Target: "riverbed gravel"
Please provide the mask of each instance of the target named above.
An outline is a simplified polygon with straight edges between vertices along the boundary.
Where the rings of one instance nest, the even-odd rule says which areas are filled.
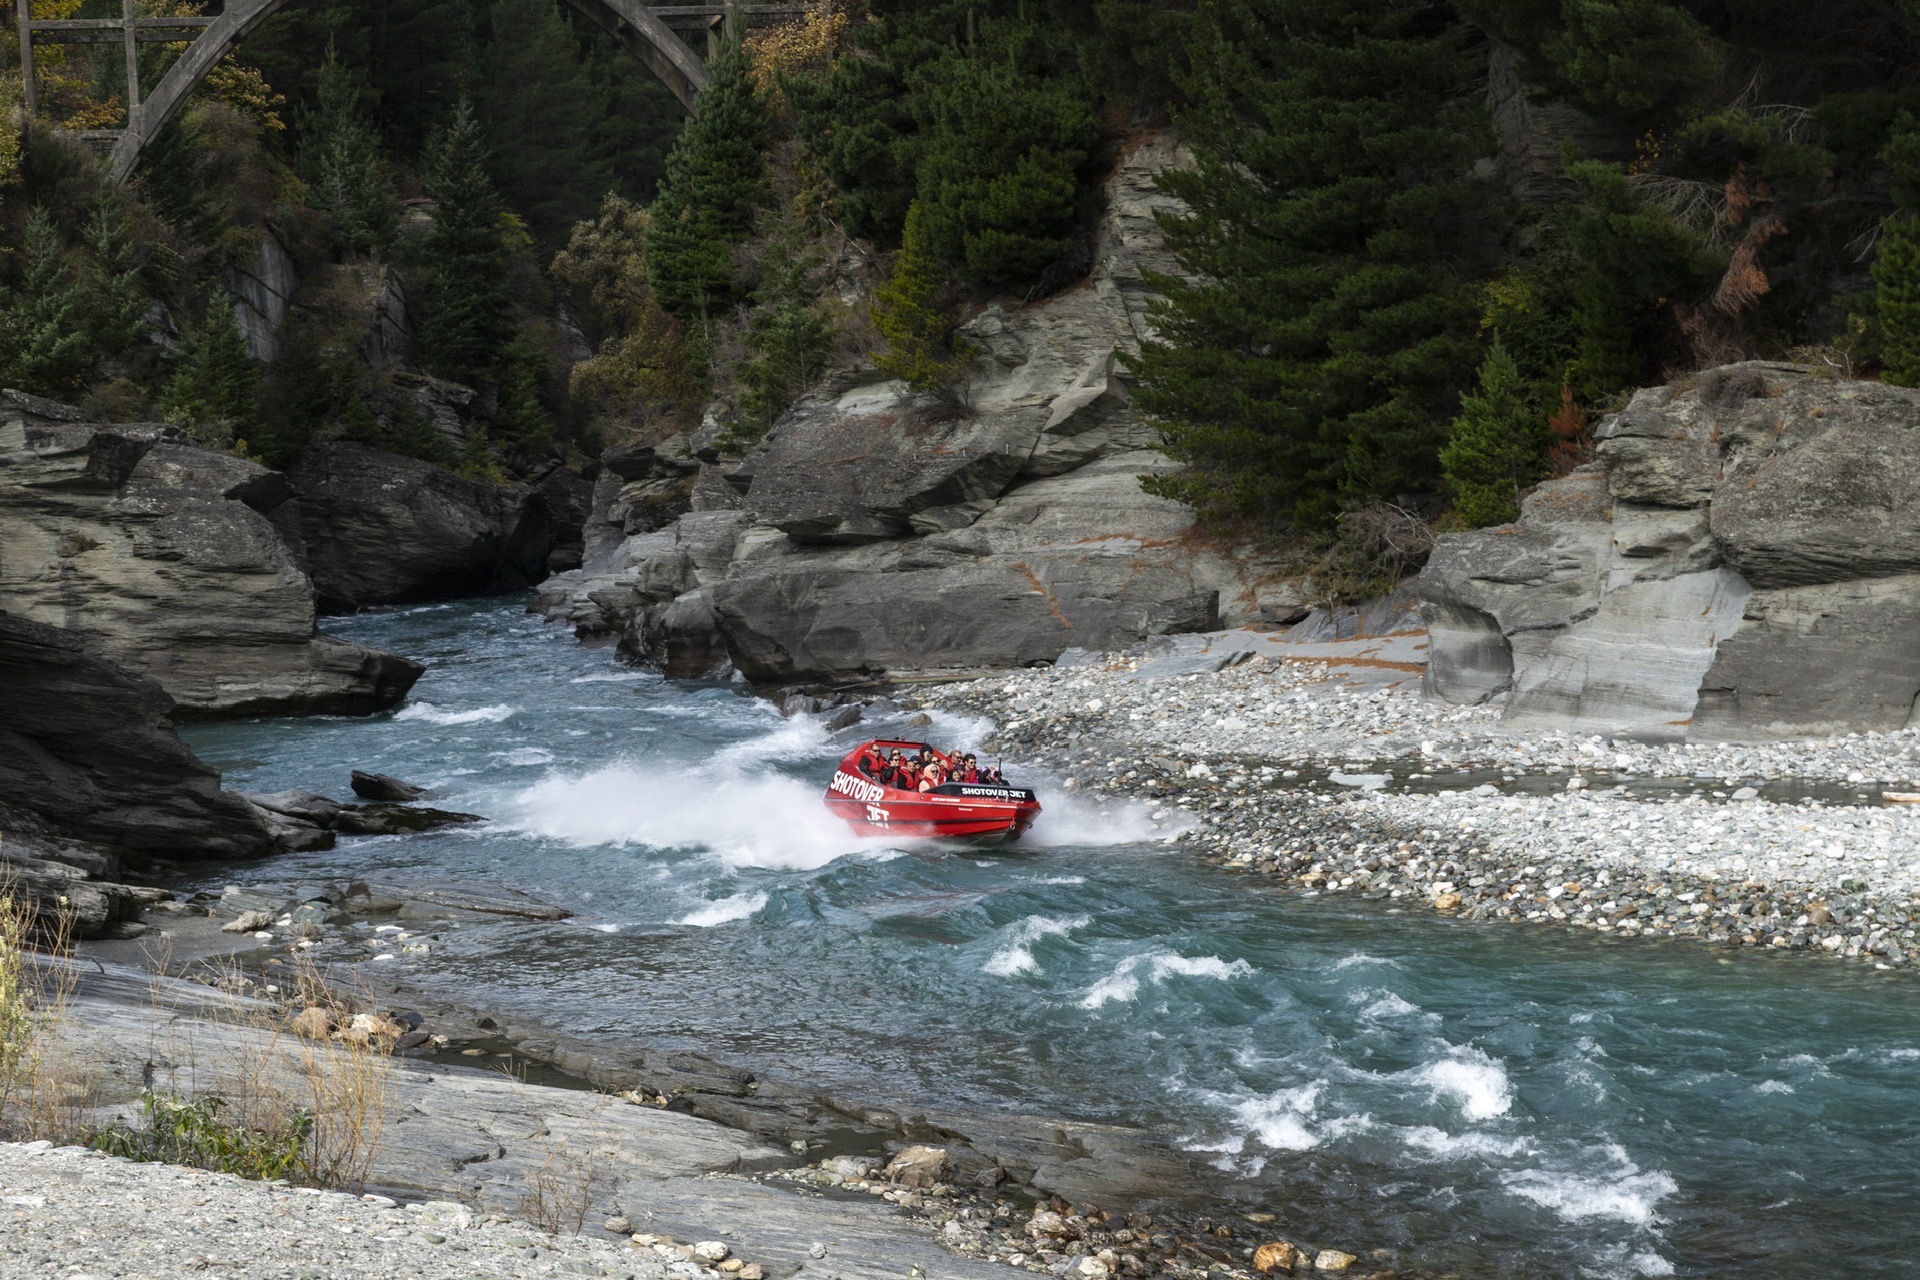
[[[1882,793],[1920,789],[1920,730],[1756,744],[1647,743],[1587,734],[1513,731],[1500,723],[1498,706],[1459,708],[1426,701],[1415,679],[1381,680],[1378,673],[1319,662],[1253,661],[1217,672],[1142,680],[1137,659],[1113,657],[1084,666],[1026,671],[929,692],[926,705],[994,723],[980,746],[1056,777],[1064,788],[1143,803],[1151,830],[1231,868],[1263,874],[1308,893],[1343,893],[1423,905],[1476,919],[1566,924],[1618,936],[1692,937],[1720,944],[1808,951],[1890,967],[1911,967],[1920,921],[1920,805],[1882,804]]]
[[[597,1239],[548,1235],[526,1225],[477,1215],[452,1202],[399,1205],[392,1200],[247,1181],[236,1177],[167,1165],[131,1162],[90,1150],[39,1143],[0,1144],[0,1280],[200,1280],[208,1276],[246,1277],[250,1280],[387,1280],[396,1276],[435,1280],[560,1276],[661,1280],[677,1273],[649,1249]]]

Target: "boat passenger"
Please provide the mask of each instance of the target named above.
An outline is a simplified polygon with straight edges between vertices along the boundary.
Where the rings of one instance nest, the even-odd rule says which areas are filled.
[[[894,785],[905,790],[916,790],[920,780],[920,768],[918,762],[911,758],[905,758],[896,773],[896,780]]]
[[[990,765],[981,775],[980,780],[983,784],[1001,786],[1006,785],[1001,769],[996,765]]]
[[[883,762],[872,749],[863,749],[856,761],[856,770],[869,779],[877,779]]]
[[[938,762],[929,765],[923,775],[918,785],[918,790],[924,792],[931,792],[945,782],[945,774]]]
[[[956,781],[966,784],[979,783],[980,775],[975,755],[968,754],[963,757]]]

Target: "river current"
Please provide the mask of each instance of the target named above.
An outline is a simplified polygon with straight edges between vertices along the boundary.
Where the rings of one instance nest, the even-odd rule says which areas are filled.
[[[685,1047],[864,1101],[981,1108],[1142,1126],[1202,1163],[1202,1182],[1169,1192],[1228,1199],[1238,1211],[1270,1210],[1304,1237],[1396,1247],[1403,1265],[1482,1276],[1873,1277],[1920,1274],[1920,987],[1908,973],[1516,926],[1471,925],[1373,903],[1299,896],[1198,864],[1186,848],[1157,840],[1143,810],[1076,800],[1047,785],[1045,769],[1009,761],[1014,780],[1036,782],[1048,807],[1030,842],[1006,851],[855,840],[820,805],[821,790],[850,742],[728,687],[668,684],[496,600],[415,607],[331,621],[328,630],[429,664],[410,701],[383,717],[193,725],[185,736],[241,790],[309,789],[343,797],[349,768],[377,770],[443,789],[439,804],[488,816],[486,825],[416,836],[344,841],[336,850],[217,869],[206,885],[381,874],[505,883],[577,912],[561,925],[510,921],[445,929],[431,951],[389,961],[446,998],[523,1015],[583,1035]],[[962,744],[985,727],[941,718],[927,736]]]

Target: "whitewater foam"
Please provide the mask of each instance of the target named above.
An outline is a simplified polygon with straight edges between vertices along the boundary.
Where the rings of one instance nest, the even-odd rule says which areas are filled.
[[[700,772],[673,766],[644,767],[621,761],[578,777],[552,775],[510,798],[500,820],[512,829],[579,847],[600,846],[708,850],[729,865],[802,870],[820,867],[846,855],[879,851],[878,842],[857,838],[822,805],[817,786],[775,773],[746,774],[722,761]]]
[[[1511,1086],[1505,1069],[1487,1054],[1471,1047],[1452,1050],[1449,1057],[1416,1068],[1405,1076],[1410,1082],[1428,1087],[1436,1101],[1449,1101],[1457,1104],[1467,1120],[1484,1120],[1505,1114],[1512,1104]]]
[[[1142,984],[1141,969],[1146,969],[1145,981],[1158,984],[1171,975],[1225,980],[1252,974],[1254,969],[1243,959],[1228,961],[1216,956],[1188,957],[1169,951],[1155,951],[1126,958],[1109,975],[1090,990],[1080,1001],[1081,1008],[1095,1009],[1112,1002],[1129,1002],[1136,998]]]
[[[697,927],[711,927],[751,917],[764,908],[770,899],[766,892],[740,894],[715,901],[676,920],[675,924]]]
[[[409,704],[394,714],[393,719],[398,722],[419,721],[438,726],[453,726],[503,722],[517,713],[520,708],[507,704],[499,704],[463,711],[444,710],[429,702],[415,702]]]
[[[552,763],[556,758],[552,752],[542,748],[528,747],[501,753],[494,753],[495,757],[510,765],[524,767],[543,765]]]
[[[1471,1131],[1456,1134],[1431,1126],[1413,1126],[1402,1131],[1403,1141],[1411,1153],[1428,1155],[1442,1160],[1450,1160],[1468,1157],[1493,1158],[1510,1158],[1525,1153],[1530,1147],[1525,1139]]]
[[[1642,1171],[1620,1146],[1611,1144],[1600,1150],[1608,1167],[1585,1171],[1559,1170],[1526,1170],[1503,1175],[1502,1182],[1514,1194],[1548,1208],[1565,1221],[1610,1220],[1643,1227],[1654,1225],[1658,1202],[1678,1189],[1675,1180],[1663,1171]]]
[[[1036,970],[1037,964],[1031,949],[1033,943],[1047,936],[1064,936],[1089,924],[1089,918],[1085,916],[1061,919],[1035,915],[1026,918],[1013,925],[1007,932],[1006,945],[995,952],[983,966],[984,972],[996,976],[1009,977]]]

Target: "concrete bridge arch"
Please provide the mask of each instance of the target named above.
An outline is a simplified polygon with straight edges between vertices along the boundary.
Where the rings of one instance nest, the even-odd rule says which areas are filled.
[[[256,28],[294,0],[227,0],[219,16],[184,19],[138,18],[132,0],[125,0],[123,18],[43,21],[30,18],[31,0],[18,0],[22,58],[30,112],[33,108],[33,51],[35,43],[125,41],[128,66],[128,112],[126,128],[97,138],[112,143],[109,165],[110,179],[119,184],[131,177],[142,155],[220,60],[239,47]],[[781,20],[805,13],[801,6],[712,4],[655,9],[639,0],[566,0],[648,67],[691,113],[697,113],[698,96],[708,80],[705,64],[668,24],[707,30],[741,21]],[[148,95],[140,92],[136,45],[144,41],[192,42]]]

